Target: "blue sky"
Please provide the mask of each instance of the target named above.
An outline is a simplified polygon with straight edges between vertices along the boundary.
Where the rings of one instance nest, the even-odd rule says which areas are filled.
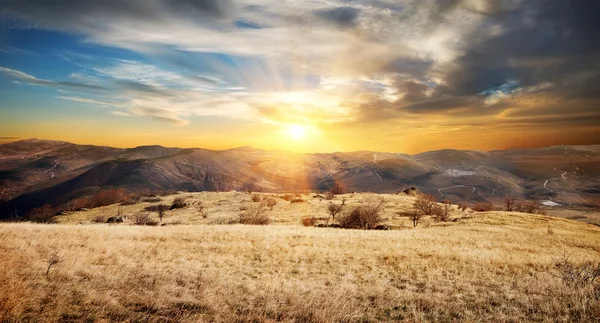
[[[566,143],[590,143],[599,131],[598,86],[600,78],[600,47],[594,39],[599,26],[593,14],[600,5],[594,2],[553,2],[466,0],[388,0],[316,0],[304,2],[264,0],[120,1],[31,0],[0,0],[0,138],[38,136],[111,145],[162,144],[219,148],[240,145],[308,151],[347,150],[371,148],[392,151],[416,151],[434,148],[469,148],[486,149]],[[289,129],[303,129],[304,136],[285,137]],[[525,132],[528,140],[518,139]]]

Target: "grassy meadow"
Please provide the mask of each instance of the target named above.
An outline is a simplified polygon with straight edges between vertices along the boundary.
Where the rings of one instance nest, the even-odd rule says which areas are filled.
[[[225,224],[243,209],[256,203],[246,193],[185,193],[161,198],[161,202],[115,205],[57,216],[57,224],[0,223],[2,269],[0,273],[0,322],[331,322],[454,321],[512,322],[523,321],[598,321],[600,317],[600,290],[598,280],[581,283],[555,264],[563,260],[578,268],[589,262],[600,263],[600,228],[589,224],[540,215],[500,212],[464,212],[454,208],[449,222],[436,222],[427,217],[414,229],[409,219],[397,214],[409,209],[414,198],[400,195],[382,195],[386,202],[383,217],[392,230],[374,231],[305,227],[300,223],[303,217],[327,217],[327,203],[359,204],[367,194],[347,194],[330,201],[307,193],[300,197],[304,202],[292,203],[272,194],[278,203],[266,212],[273,223],[264,226]],[[130,220],[148,205],[173,202],[176,197],[186,197],[189,207],[167,211],[164,220],[165,226],[133,226]],[[91,221],[99,216],[113,216],[118,213],[128,217],[124,224],[98,224]],[[200,204],[204,206],[205,213],[197,211]]]

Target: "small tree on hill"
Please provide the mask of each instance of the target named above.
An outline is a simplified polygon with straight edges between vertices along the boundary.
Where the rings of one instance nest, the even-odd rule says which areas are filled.
[[[418,196],[413,205],[413,208],[421,212],[425,215],[434,215],[436,210],[437,202],[437,198],[434,196],[430,194],[423,194]]]
[[[344,208],[343,204],[336,204],[332,203],[328,205],[327,209],[331,217],[332,217],[332,221],[335,221],[335,216],[341,212],[342,212],[343,208]]]
[[[416,228],[418,224],[423,217],[425,215],[420,211],[415,209],[409,211],[408,214],[409,219],[412,221],[414,229],[415,228]]]
[[[517,199],[513,197],[506,195],[504,198],[504,209],[509,212],[514,211],[516,211],[517,205]]]

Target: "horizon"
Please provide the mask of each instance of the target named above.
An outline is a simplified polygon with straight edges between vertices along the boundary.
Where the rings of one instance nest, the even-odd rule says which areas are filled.
[[[294,151],[282,149],[267,149],[251,146],[241,146],[219,149],[214,149],[198,146],[194,146],[186,147],[169,145],[153,144],[145,144],[134,146],[121,146],[101,145],[86,143],[79,143],[71,141],[37,138],[19,138],[3,139],[8,141],[2,141],[3,137],[0,137],[0,145],[14,143],[24,141],[40,141],[61,142],[83,146],[87,146],[106,147],[124,149],[133,149],[143,147],[151,147],[156,146],[171,149],[201,149],[215,151],[223,151],[247,148],[269,152],[275,152],[279,151],[300,154],[324,154],[347,153],[366,152],[383,153],[396,154],[415,155],[423,153],[448,150],[463,151],[474,151],[487,153],[497,151],[502,151],[526,149],[539,149],[555,147],[580,146],[589,146],[600,145],[600,144],[561,144],[545,146],[521,147],[512,147],[501,149],[482,150],[476,149],[466,149],[444,148],[430,150],[426,150],[413,153],[409,153],[398,151],[380,151],[364,149],[352,150],[346,150],[319,152],[310,152]]]
[[[600,2],[565,2],[461,0],[444,1],[322,0],[299,4],[291,1],[211,0],[176,2],[161,0],[100,3],[92,0],[74,5],[71,0],[0,1],[0,143],[17,138],[44,138],[122,148],[153,144],[221,150],[249,146],[261,149],[311,153],[364,150],[401,152],[409,154],[442,149],[477,150],[483,151],[600,143],[600,48],[595,40],[600,24],[593,13],[600,11]]]

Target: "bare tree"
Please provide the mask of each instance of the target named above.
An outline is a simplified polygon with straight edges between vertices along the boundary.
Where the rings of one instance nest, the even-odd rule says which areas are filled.
[[[513,211],[517,211],[516,210],[517,199],[513,197],[506,195],[504,198],[504,206],[505,210],[509,212]]]
[[[411,219],[414,228],[416,228],[418,224],[423,217],[425,215],[420,211],[415,209],[409,211],[408,214],[409,219]]]
[[[332,218],[332,221],[335,221],[335,216],[340,213],[343,209],[343,205],[342,204],[338,204],[330,203],[327,208],[327,209],[329,213]]]
[[[435,209],[437,205],[437,198],[434,196],[430,194],[423,194],[418,196],[413,205],[413,208],[421,212],[425,215],[434,215],[435,213]]]
[[[442,202],[442,206],[439,206],[439,205],[435,207],[434,212],[436,215],[436,220],[439,221],[444,222],[448,221],[450,216],[450,212],[452,208],[451,202],[449,200],[445,200],[443,201]]]

